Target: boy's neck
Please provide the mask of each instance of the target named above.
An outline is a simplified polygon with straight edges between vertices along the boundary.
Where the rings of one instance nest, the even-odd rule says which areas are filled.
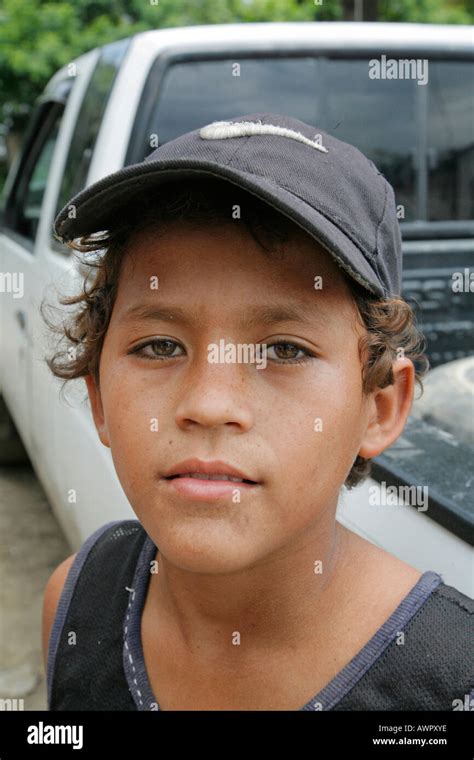
[[[296,547],[285,547],[285,551],[239,573],[212,575],[189,573],[173,566],[157,551],[158,573],[151,574],[146,601],[148,619],[155,617],[157,626],[167,628],[184,649],[195,652],[197,648],[204,658],[207,651],[211,657],[228,653],[232,660],[237,643],[249,645],[250,636],[253,653],[260,648],[279,650],[302,644],[310,627],[314,638],[314,625],[323,623],[321,616],[332,604],[339,590],[342,565],[348,562],[347,544],[351,533],[333,519],[325,526],[318,523],[310,535],[307,531]]]

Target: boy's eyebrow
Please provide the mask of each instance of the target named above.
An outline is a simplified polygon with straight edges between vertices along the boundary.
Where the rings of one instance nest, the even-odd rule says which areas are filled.
[[[245,308],[245,314],[240,321],[240,327],[249,328],[263,324],[267,325],[284,322],[297,322],[311,326],[328,324],[327,314],[320,310],[309,313],[307,305],[297,308],[290,305],[278,306],[268,305]],[[155,304],[140,304],[128,308],[119,318],[119,322],[134,321],[170,321],[187,325],[199,325],[201,321],[198,315],[176,306],[159,306]]]

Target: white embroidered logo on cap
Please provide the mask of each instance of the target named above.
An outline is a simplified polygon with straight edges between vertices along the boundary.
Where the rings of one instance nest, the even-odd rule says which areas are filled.
[[[216,121],[200,129],[200,137],[204,139],[220,139],[245,136],[270,134],[282,136],[297,140],[322,152],[327,153],[327,149],[316,141],[311,140],[298,131],[271,124],[264,124],[260,121],[254,122],[242,122]]]

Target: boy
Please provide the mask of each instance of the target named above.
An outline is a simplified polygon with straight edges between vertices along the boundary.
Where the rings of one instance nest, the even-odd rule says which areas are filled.
[[[56,234],[76,250],[92,254],[96,273],[82,294],[62,302],[80,306],[65,332],[74,353],[58,353],[47,362],[56,376],[67,380],[84,376],[100,441],[110,448],[119,480],[138,519],[112,522],[100,528],[52,574],[45,591],[43,638],[48,671],[48,704],[50,710],[402,710],[452,710],[474,687],[467,654],[473,602],[432,571],[423,573],[344,528],[335,518],[340,487],[354,485],[368,474],[371,460],[398,439],[411,408],[422,339],[401,296],[401,243],[392,187],[360,151],[298,120],[276,114],[251,114],[195,130],[157,149],[143,162],[110,175],[73,198],[55,219]]]

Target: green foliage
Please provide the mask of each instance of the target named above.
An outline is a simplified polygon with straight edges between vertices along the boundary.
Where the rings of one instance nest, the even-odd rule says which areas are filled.
[[[15,125],[21,130],[28,116],[35,99],[56,70],[82,53],[95,47],[149,29],[203,24],[294,21],[341,20],[343,16],[343,0],[277,0],[113,0],[0,0],[0,124]],[[474,19],[474,0],[379,0],[379,20],[441,23],[472,23]]]
[[[447,24],[472,24],[474,20],[474,0],[465,1],[459,0],[381,0],[379,9],[380,19],[384,21],[422,23]]]
[[[90,48],[126,36],[147,27],[143,25],[137,28],[122,15],[117,14],[117,5],[86,0],[73,3],[37,0],[3,0],[0,10],[0,90],[2,98],[0,105],[0,122],[24,122],[32,103],[56,70]],[[116,9],[110,13],[110,8]]]

